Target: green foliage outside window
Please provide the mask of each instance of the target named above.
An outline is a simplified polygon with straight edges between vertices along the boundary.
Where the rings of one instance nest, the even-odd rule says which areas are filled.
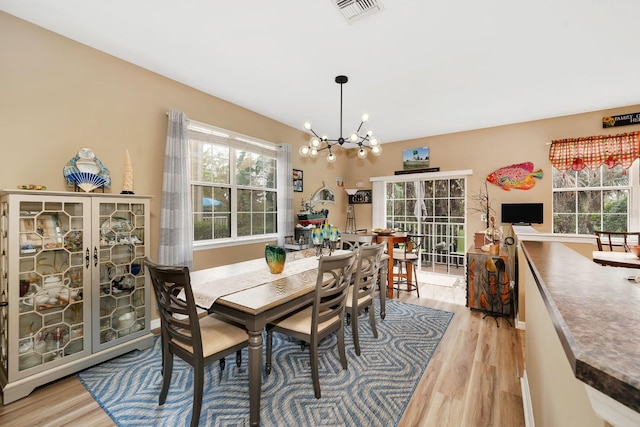
[[[190,128],[191,173],[192,203],[194,219],[194,241],[202,241],[277,233],[277,163],[274,150],[268,148],[266,144],[239,143],[237,138],[233,138],[220,130],[200,126],[195,129]]]
[[[563,172],[553,169],[553,232],[571,234],[593,234],[594,230],[621,231],[628,231],[629,223],[629,200],[631,188],[628,173],[620,165],[610,169],[604,166],[595,171],[586,169],[579,171],[569,171]]]

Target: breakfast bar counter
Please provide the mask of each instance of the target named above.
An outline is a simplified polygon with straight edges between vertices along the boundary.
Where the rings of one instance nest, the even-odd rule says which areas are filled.
[[[551,350],[538,341],[537,348],[529,348],[529,335],[535,339],[536,328],[540,329],[541,317],[533,318],[534,297],[540,299],[541,311],[546,311],[551,330],[555,330],[574,376],[586,386],[587,394],[599,416],[611,422],[611,418],[597,409],[594,403],[594,396],[614,405],[613,418],[622,413],[635,424],[640,417],[640,390],[640,283],[628,280],[637,274],[637,269],[601,266],[563,244],[556,242],[526,241],[520,243],[521,256],[526,259],[527,299],[527,373],[550,378],[554,374],[541,362]],[[538,390],[532,390],[533,397],[543,401],[559,379],[555,378],[539,381]],[[612,425],[634,425],[617,421]]]

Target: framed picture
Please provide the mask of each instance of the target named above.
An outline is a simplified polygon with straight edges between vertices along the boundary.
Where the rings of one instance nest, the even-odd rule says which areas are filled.
[[[296,192],[303,192],[303,170],[293,169],[293,191]]]
[[[403,150],[403,170],[422,169],[429,167],[429,147],[420,147],[412,149]]]
[[[349,195],[348,198],[349,204],[368,204],[372,203],[372,190],[359,190],[353,195]]]

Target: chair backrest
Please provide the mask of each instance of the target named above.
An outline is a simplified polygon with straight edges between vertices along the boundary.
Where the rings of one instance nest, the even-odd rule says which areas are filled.
[[[321,257],[318,268],[312,320],[312,330],[317,330],[318,325],[337,316],[343,319],[346,299],[348,288],[351,283],[352,275],[358,254],[358,250],[342,254],[326,256]]]
[[[375,289],[381,264],[381,259],[387,244],[383,242],[384,243],[374,244],[360,247],[359,251],[352,296],[352,307],[356,307],[359,300],[367,295],[371,295]]]
[[[190,276],[188,266],[174,266],[158,265],[145,258],[144,262],[148,270],[156,298],[161,322],[162,338],[166,346],[177,345],[182,348],[191,347],[193,355],[202,357],[202,343],[199,318],[190,283]]]
[[[425,239],[429,236],[421,234],[413,234],[409,233],[406,235],[407,239],[402,248],[405,257],[408,255],[415,255],[419,257],[422,250],[425,245]],[[394,258],[399,252],[394,251]]]
[[[373,243],[373,235],[371,234],[342,233],[341,236],[341,240],[343,244],[343,248],[349,250],[353,250],[358,249],[361,245],[365,245]]]
[[[614,248],[621,248],[626,252],[630,252],[629,245],[640,245],[640,232],[617,232],[597,231],[596,229],[595,233],[597,246],[599,251],[607,250],[614,251]]]

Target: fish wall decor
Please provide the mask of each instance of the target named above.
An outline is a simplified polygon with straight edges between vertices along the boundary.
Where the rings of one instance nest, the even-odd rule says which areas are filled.
[[[503,167],[487,175],[486,180],[489,182],[498,186],[504,190],[508,191],[512,188],[526,190],[531,189],[536,183],[534,178],[541,179],[543,176],[542,168],[534,171],[534,166],[532,162],[524,162],[522,163]]]

